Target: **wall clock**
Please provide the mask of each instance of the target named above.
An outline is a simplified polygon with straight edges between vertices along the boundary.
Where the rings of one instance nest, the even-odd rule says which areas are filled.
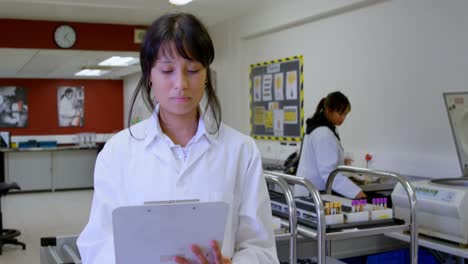
[[[67,25],[60,25],[60,26],[56,28],[54,35],[54,40],[57,45],[61,48],[70,48],[75,44],[76,40],[76,31],[71,26]]]

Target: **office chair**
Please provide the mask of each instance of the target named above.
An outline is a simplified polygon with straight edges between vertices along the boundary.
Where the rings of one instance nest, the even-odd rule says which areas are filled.
[[[19,236],[22,233],[18,230],[12,229],[4,229],[3,226],[2,218],[1,205],[1,197],[7,194],[10,190],[15,189],[20,190],[20,187],[14,182],[10,183],[0,182],[0,256],[2,253],[2,248],[4,244],[9,244],[20,245],[24,251],[26,249],[26,245],[23,243],[18,241],[15,237]]]

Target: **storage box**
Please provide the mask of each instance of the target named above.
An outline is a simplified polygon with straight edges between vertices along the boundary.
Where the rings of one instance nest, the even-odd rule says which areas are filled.
[[[391,219],[393,216],[393,210],[390,208],[386,209],[376,210],[370,211],[370,219],[372,220],[387,219]]]
[[[344,219],[343,214],[336,214],[334,215],[325,215],[325,221],[327,225],[339,224],[343,224],[344,223]]]
[[[368,256],[367,259],[367,264],[410,264],[410,255],[408,249],[402,249]],[[439,263],[433,255],[426,248],[419,247],[418,252],[418,263],[431,264],[437,264]]]
[[[30,141],[20,142],[19,143],[19,148],[34,148],[38,147],[37,141],[35,140],[28,140]]]
[[[347,223],[351,223],[368,221],[369,219],[369,212],[367,211],[364,211],[360,212],[355,212],[353,213],[349,212],[345,212],[345,222]]]
[[[37,144],[38,142],[38,147],[43,148],[50,148],[57,147],[57,141],[38,141]]]

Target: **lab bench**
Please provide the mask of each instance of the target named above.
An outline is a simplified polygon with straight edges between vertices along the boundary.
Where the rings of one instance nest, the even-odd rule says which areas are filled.
[[[4,149],[0,149],[0,182],[17,182],[21,188],[21,192],[50,191],[72,189],[84,189],[93,187],[93,177],[94,167],[98,151],[97,147],[66,146],[62,147],[38,148]]]

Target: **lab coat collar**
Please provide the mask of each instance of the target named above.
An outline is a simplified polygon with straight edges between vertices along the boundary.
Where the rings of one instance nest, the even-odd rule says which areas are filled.
[[[146,121],[145,134],[146,135],[144,143],[146,147],[152,142],[157,139],[163,139],[168,138],[163,132],[159,122],[158,116],[159,108],[159,104],[157,104],[150,118]],[[211,134],[206,130],[205,121],[202,113],[199,119],[197,131],[193,138],[189,142],[189,144],[199,141],[204,136],[208,141],[208,142],[212,144],[216,142],[218,137],[216,136],[220,133]]]

